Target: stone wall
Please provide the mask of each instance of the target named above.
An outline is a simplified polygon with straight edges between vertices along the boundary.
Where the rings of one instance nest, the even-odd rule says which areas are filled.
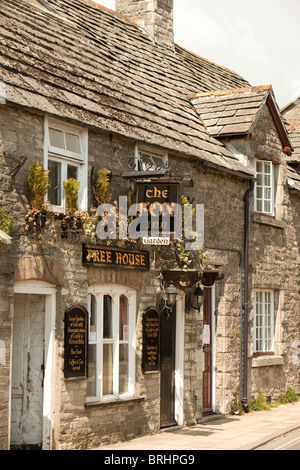
[[[290,386],[299,392],[299,365],[293,363],[293,344],[300,339],[299,318],[299,268],[299,233],[297,217],[300,205],[299,196],[291,195],[286,184],[287,176],[286,158],[274,124],[266,106],[258,119],[254,131],[254,136],[250,140],[238,139],[231,142],[237,149],[247,155],[253,165],[254,158],[270,160],[274,163],[277,188],[275,196],[275,218],[253,213],[253,194],[251,200],[250,228],[249,291],[249,371],[248,390],[249,404],[260,388],[274,400]],[[253,358],[253,298],[255,289],[274,289],[276,318],[275,331],[275,356]]]
[[[14,218],[13,243],[9,258],[1,245],[0,250],[7,263],[1,266],[0,276],[7,283],[1,286],[0,322],[1,340],[5,342],[5,364],[0,364],[1,403],[7,404],[9,399],[9,355],[13,309],[13,282],[24,280],[43,280],[57,287],[55,346],[54,449],[82,449],[115,442],[158,431],[160,424],[160,374],[145,375],[142,371],[142,317],[144,309],[155,303],[160,290],[151,253],[151,270],[143,274],[133,271],[87,268],[82,265],[81,254],[82,242],[87,241],[83,235],[79,240],[61,240],[60,235],[60,220],[55,220],[53,228],[57,233],[57,242],[53,243],[53,232],[48,230],[41,239],[31,238],[25,234],[25,216],[29,208],[25,192],[25,184],[30,164],[35,160],[43,161],[43,117],[3,105],[0,116],[0,186],[0,204],[5,204]],[[205,246],[208,264],[220,267],[225,279],[216,283],[215,311],[212,318],[215,323],[216,368],[215,373],[216,412],[229,413],[240,382],[241,308],[240,263],[244,245],[244,196],[250,182],[208,168],[197,161],[191,162],[170,154],[169,165],[175,174],[194,179],[193,187],[183,186],[183,194],[205,207]],[[88,285],[107,282],[137,288],[136,349],[136,399],[125,403],[86,405],[86,381],[65,381],[63,375],[64,333],[64,313],[66,308],[75,303],[87,304]],[[257,367],[249,370],[250,394],[254,394],[261,385],[275,398],[288,385],[299,388],[299,367],[292,363],[293,343],[299,335],[299,319],[294,319],[299,309],[299,198],[290,194],[282,184],[281,223],[277,226],[270,226],[260,219],[251,222],[250,288],[269,286],[277,290],[280,305],[281,327],[277,345],[284,364]],[[202,419],[202,370],[203,364],[202,341],[203,317],[195,311],[185,312],[184,377],[184,423],[191,425]],[[131,184],[122,178],[122,174],[130,169],[129,162],[134,157],[134,143],[118,137],[89,131],[89,176],[93,166],[97,169],[106,168],[112,171],[112,201],[128,193]],[[285,179],[283,156],[273,128],[263,115],[256,131],[256,141],[236,141],[235,145],[252,158],[258,148],[262,155],[264,142],[268,145],[264,154],[282,165],[281,176]],[[3,446],[7,447],[8,408],[0,406],[0,430]],[[28,154],[28,160],[12,183],[8,174],[17,166],[12,157],[18,158]],[[251,353],[252,333],[251,326],[253,318],[250,314],[249,325],[250,329],[249,344]],[[89,182],[89,209],[94,205]],[[161,258],[160,265],[167,267],[167,261]],[[190,266],[202,270],[200,264]]]
[[[8,434],[9,424],[9,412],[10,392],[9,388],[10,378],[10,367],[11,329],[11,322],[13,311],[12,305],[13,295],[13,284],[11,267],[6,261],[11,255],[12,250],[10,245],[5,245],[0,242],[0,450],[6,450],[8,447],[9,438]]]

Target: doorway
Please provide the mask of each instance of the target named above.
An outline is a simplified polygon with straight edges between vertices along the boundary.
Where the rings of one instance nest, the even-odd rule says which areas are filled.
[[[11,449],[35,449],[52,450],[52,428],[54,376],[54,342],[55,320],[56,288],[41,281],[21,281],[15,285],[14,317],[13,322],[11,377],[11,395],[10,418],[11,425],[10,444]]]
[[[44,334],[45,330],[45,296],[30,294],[15,294],[15,302],[13,332],[13,343],[12,356],[13,360],[12,375],[11,408],[11,448],[30,449],[42,449],[43,427],[43,403],[45,340]]]
[[[176,327],[176,306],[174,306],[172,311],[165,309],[162,311],[160,319],[160,369],[161,373],[160,406],[160,426],[163,428],[176,425],[177,423],[175,419],[175,349]]]
[[[213,374],[213,360],[214,326],[212,318],[213,304],[212,293],[213,293],[211,288],[204,288],[204,300],[203,345],[204,362],[203,363],[203,413],[211,413],[214,411]]]

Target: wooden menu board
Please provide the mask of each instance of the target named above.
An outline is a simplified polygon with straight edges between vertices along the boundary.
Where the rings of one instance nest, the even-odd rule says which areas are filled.
[[[143,369],[144,373],[153,373],[159,371],[160,345],[160,315],[158,310],[154,307],[150,307],[144,312],[143,321]]]
[[[88,375],[88,359],[87,355],[88,347],[88,312],[82,305],[76,305],[66,310],[65,315],[65,339],[64,362],[64,375],[66,379],[86,379]]]

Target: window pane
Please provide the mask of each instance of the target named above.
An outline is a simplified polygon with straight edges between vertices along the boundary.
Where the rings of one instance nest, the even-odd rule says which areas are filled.
[[[265,188],[264,192],[264,196],[266,200],[267,199],[270,200],[271,198],[271,189],[269,188]]]
[[[262,173],[263,171],[263,162],[259,161],[257,162],[256,163],[256,170],[258,173]]]
[[[257,177],[257,184],[258,186],[262,186],[263,184],[263,176],[262,174],[258,174]]]
[[[89,316],[90,323],[89,328],[89,340],[90,342],[97,341],[96,326],[96,317],[97,319],[96,312],[96,300],[95,296],[91,295],[90,318]]]
[[[127,297],[123,296],[120,296],[120,304],[119,325],[119,337],[120,341],[128,341],[128,333],[129,335],[128,326],[128,301]]]
[[[66,147],[68,151],[77,153],[81,153],[80,144],[80,140],[79,136],[74,134],[68,133],[65,134],[66,138]]]
[[[270,214],[271,212],[271,205],[269,201],[266,201],[264,205],[264,211],[266,214]]]
[[[103,338],[108,339],[109,339],[113,338],[112,321],[112,298],[108,295],[104,295],[103,302]]]
[[[96,395],[96,344],[89,344],[88,351],[88,370],[87,391],[87,396],[91,397]]]
[[[258,199],[262,199],[263,195],[263,188],[258,186],[257,189],[257,197]]]
[[[50,144],[51,146],[63,149],[65,148],[64,139],[64,135],[63,131],[57,130],[58,129],[49,128],[49,132]]]
[[[263,203],[262,200],[258,200],[257,203],[257,210],[258,212],[262,212],[263,207]]]
[[[103,396],[105,395],[109,395],[113,394],[113,346],[112,342],[107,344],[103,344]]]
[[[119,347],[119,394],[123,394],[128,392],[128,343],[124,343],[126,344],[120,344]]]
[[[77,167],[72,165],[67,165],[67,179],[72,178],[77,180]]]
[[[48,162],[49,178],[49,182],[51,186],[49,190],[48,191],[48,197],[50,204],[61,206],[62,203],[61,198],[61,164],[58,162],[53,161],[49,160]]]

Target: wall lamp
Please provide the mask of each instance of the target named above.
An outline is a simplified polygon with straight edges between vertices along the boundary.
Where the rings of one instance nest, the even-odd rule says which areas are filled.
[[[162,294],[158,302],[158,306],[160,310],[168,309],[171,313],[176,302],[178,294],[178,292],[172,281],[170,284],[164,291],[163,286],[163,279],[161,275],[161,292],[165,291],[164,292],[164,297]]]
[[[186,310],[188,310],[188,311],[192,309],[198,310],[200,312],[201,307],[203,303],[204,297],[204,292],[198,283],[197,289],[196,287],[195,291],[190,295],[186,295]]]
[[[166,295],[167,295],[166,306],[168,308],[172,311],[173,308],[176,303],[178,292],[176,288],[172,282],[171,283],[165,291]]]

